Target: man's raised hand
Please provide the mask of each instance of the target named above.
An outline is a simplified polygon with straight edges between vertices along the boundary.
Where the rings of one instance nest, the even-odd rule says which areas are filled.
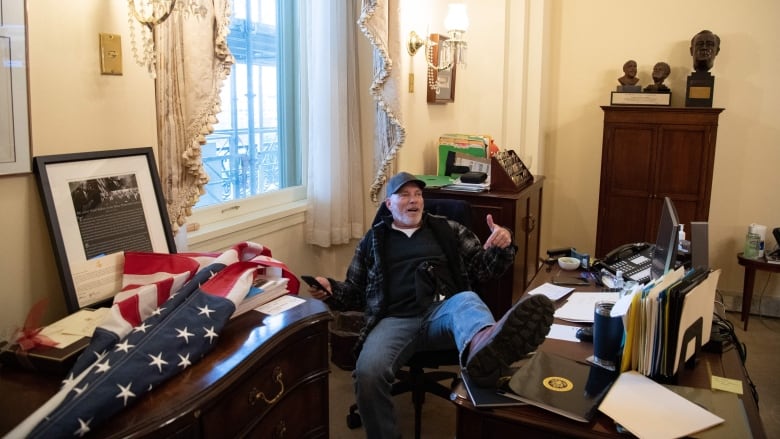
[[[511,233],[503,227],[496,225],[493,221],[492,215],[489,213],[486,217],[487,224],[491,234],[485,242],[483,248],[487,250],[489,247],[495,246],[503,249],[510,245],[512,241]]]

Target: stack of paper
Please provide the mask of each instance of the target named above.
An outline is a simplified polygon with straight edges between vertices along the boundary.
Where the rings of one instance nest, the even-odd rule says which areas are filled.
[[[620,293],[612,292],[593,293],[589,292],[580,293],[574,292],[569,298],[566,303],[555,311],[554,317],[559,319],[577,323],[592,323],[594,319],[595,302],[599,301],[608,300],[617,301]]]
[[[490,189],[490,183],[489,178],[486,182],[480,183],[463,183],[458,177],[454,182],[446,187],[449,190],[454,190],[472,192],[480,192],[485,191]]]
[[[279,297],[289,293],[287,288],[288,278],[282,278],[270,279],[260,277],[254,284],[242,302],[237,307],[231,318],[233,318],[259,307]]]
[[[528,295],[535,295],[539,294],[543,295],[547,297],[553,301],[557,301],[562,298],[566,295],[575,289],[572,287],[567,287],[555,285],[548,282],[537,287],[527,293]]]

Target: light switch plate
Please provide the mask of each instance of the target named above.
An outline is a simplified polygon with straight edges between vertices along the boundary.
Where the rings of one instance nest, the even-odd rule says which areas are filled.
[[[101,74],[108,75],[122,75],[122,59],[121,36],[117,34],[99,33],[100,47],[100,58]]]

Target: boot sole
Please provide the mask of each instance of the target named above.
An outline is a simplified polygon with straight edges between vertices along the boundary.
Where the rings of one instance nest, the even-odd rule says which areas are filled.
[[[501,328],[490,342],[475,354],[467,366],[467,371],[471,379],[481,387],[495,387],[499,378],[510,373],[510,365],[536,349],[545,339],[553,322],[554,304],[550,299],[542,295],[533,295],[522,299],[514,308],[503,323]]]

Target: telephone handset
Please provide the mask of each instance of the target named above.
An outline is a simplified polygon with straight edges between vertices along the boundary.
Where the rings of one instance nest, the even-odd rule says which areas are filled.
[[[649,243],[629,243],[620,246],[614,249],[607,254],[604,258],[604,262],[608,264],[613,264],[620,260],[624,260],[629,257],[638,254],[642,251],[649,247]]]

